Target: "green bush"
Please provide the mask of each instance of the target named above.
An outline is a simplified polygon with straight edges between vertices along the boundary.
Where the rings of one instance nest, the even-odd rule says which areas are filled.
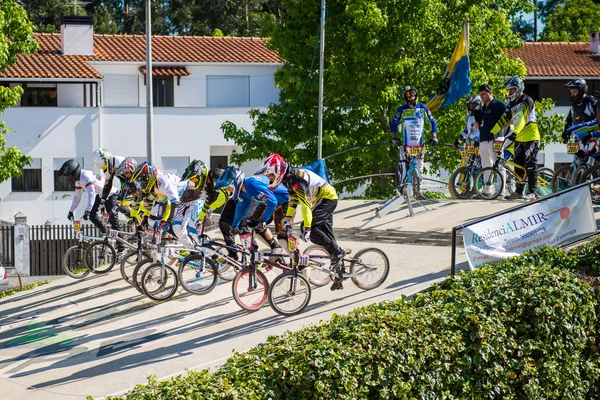
[[[0,292],[0,299],[20,292],[23,291],[30,290],[34,288],[51,282],[50,280],[45,280],[38,282],[34,283],[23,286],[23,289],[16,288],[12,288],[5,291]]]
[[[331,321],[275,337],[245,353],[235,353],[224,367],[212,375],[208,371],[192,372],[161,383],[151,378],[147,386],[139,385],[124,397],[131,400],[154,399],[384,399],[392,398],[423,399],[571,399],[600,398],[600,356],[598,350],[599,330],[597,324],[598,298],[590,286],[578,279],[570,270],[576,269],[598,275],[599,241],[566,254],[559,250],[546,248],[448,279],[409,300],[385,302],[358,309],[345,316],[334,315]]]

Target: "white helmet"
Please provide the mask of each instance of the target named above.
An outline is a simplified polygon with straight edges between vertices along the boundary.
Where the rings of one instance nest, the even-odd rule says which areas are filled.
[[[96,176],[99,172],[101,170],[110,174],[112,174],[115,167],[113,164],[113,159],[111,154],[108,150],[99,148],[94,151],[92,155],[92,171]]]

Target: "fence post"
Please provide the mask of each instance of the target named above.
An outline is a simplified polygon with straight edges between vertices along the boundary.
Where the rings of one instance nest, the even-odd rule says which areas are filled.
[[[30,250],[29,227],[27,224],[27,217],[21,212],[15,215],[15,227],[14,231],[15,249],[15,268],[18,273],[24,276],[30,276]]]

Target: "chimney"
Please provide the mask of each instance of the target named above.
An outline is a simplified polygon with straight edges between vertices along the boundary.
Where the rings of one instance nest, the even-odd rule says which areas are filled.
[[[600,32],[594,32],[589,34],[590,42],[590,52],[596,54],[600,53]]]
[[[94,55],[93,48],[94,44],[93,29],[93,20],[91,16],[64,16],[61,28],[61,51],[63,55]]]

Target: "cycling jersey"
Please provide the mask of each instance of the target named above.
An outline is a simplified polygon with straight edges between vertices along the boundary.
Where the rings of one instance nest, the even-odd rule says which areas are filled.
[[[565,125],[565,129],[573,127],[581,123],[588,122],[596,119],[596,107],[597,103],[595,98],[592,96],[587,96],[582,98],[580,102],[572,105],[566,118]]]
[[[403,144],[406,146],[422,146],[425,127],[427,123],[429,124],[432,132],[437,132],[437,124],[430,111],[424,104],[419,102],[414,109],[407,104],[400,106],[390,124],[390,132],[394,134],[397,132],[399,127],[402,131],[403,139]]]
[[[266,204],[266,209],[259,222],[267,222],[271,217],[277,206],[277,201],[274,195],[268,187],[268,184],[263,181],[257,176],[252,176],[244,179],[244,182],[239,194],[234,219],[232,224],[232,228],[238,228],[240,223],[248,212],[253,202],[264,203]]]
[[[172,204],[179,205],[180,201],[179,193],[183,191],[188,186],[188,181],[181,181],[179,176],[175,174],[158,172],[158,176],[152,193],[145,196],[145,198],[140,203],[140,208],[137,213],[142,212],[142,207],[144,208],[143,212],[146,216],[150,215],[153,206],[150,204],[154,203],[155,206],[159,204],[163,210],[161,220],[165,221],[169,220],[174,211],[172,208]]]
[[[97,193],[101,193],[104,187],[105,181],[102,175],[95,176],[92,171],[82,169],[81,172],[80,177],[75,183],[75,194],[69,211],[73,212],[80,203],[84,190],[87,194],[88,202],[85,211],[91,211],[94,204]],[[110,192],[116,192],[115,188]]]
[[[473,141],[480,141],[480,135],[479,128],[475,125],[476,121],[476,116],[471,114],[467,113],[466,126],[462,133],[459,136],[463,139]]]
[[[516,142],[540,141],[540,135],[537,123],[534,102],[530,96],[523,94],[514,102],[509,102],[509,107],[505,115],[506,119],[510,121],[514,126],[514,132],[516,136]]]
[[[292,168],[287,174],[284,181],[289,191],[289,206],[285,216],[290,217],[294,216],[298,205],[302,206],[302,211],[305,228],[311,228],[312,224],[312,209],[320,199],[335,200],[339,199],[335,189],[322,178],[313,172],[302,168]]]
[[[277,206],[283,205],[289,201],[289,193],[287,188],[283,185],[278,185],[276,189],[270,191],[275,195],[275,197],[277,202]],[[271,183],[268,177],[264,175],[255,175],[255,177],[263,182],[268,185]]]
[[[98,175],[103,177],[105,182],[103,190],[99,191],[102,199],[106,199],[111,192],[111,189],[113,185],[113,181],[115,176],[114,172],[121,163],[125,158],[120,156],[113,156],[112,159],[113,171],[106,171],[100,170]]]
[[[207,181],[205,188],[206,196],[207,198],[203,205],[202,209],[198,217],[199,222],[204,220],[209,209],[213,211],[217,209],[223,205],[227,202],[231,195],[231,194],[226,188],[222,188],[218,190],[215,190],[215,182],[217,178],[215,177],[211,179],[210,176],[210,171],[209,174],[209,178]],[[217,176],[214,173],[213,176]]]
[[[585,136],[589,133],[592,133],[593,138],[598,136],[594,136],[594,133],[598,133],[599,129],[598,124],[596,120],[593,120],[575,125],[571,127],[567,130],[571,135],[575,135],[579,139]]]

